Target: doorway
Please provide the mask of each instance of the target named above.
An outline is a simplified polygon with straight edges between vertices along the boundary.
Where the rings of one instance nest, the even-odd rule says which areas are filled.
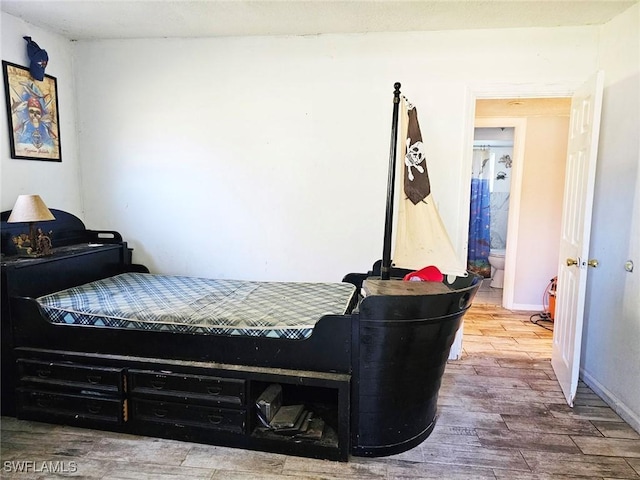
[[[511,158],[509,203],[505,248],[503,285],[500,305],[510,310],[531,311],[542,311],[545,307],[544,294],[552,278],[556,276],[561,222],[570,106],[571,98],[520,98],[516,99],[477,99],[474,127],[478,129],[511,129],[513,154]]]

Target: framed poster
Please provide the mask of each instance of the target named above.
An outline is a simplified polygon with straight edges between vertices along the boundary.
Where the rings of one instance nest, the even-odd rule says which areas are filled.
[[[42,81],[35,80],[30,74],[29,69],[6,61],[2,61],[4,80],[11,152],[11,158],[62,162],[60,141],[57,84],[56,78],[46,74]]]

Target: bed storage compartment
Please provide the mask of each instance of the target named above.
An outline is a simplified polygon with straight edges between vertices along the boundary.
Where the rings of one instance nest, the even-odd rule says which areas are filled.
[[[188,427],[199,429],[207,429],[232,432],[239,434],[245,433],[245,420],[246,414],[244,409],[237,410],[190,404],[190,403],[167,402],[147,399],[134,398],[131,403],[132,407],[132,421],[137,422],[148,423],[179,430]]]
[[[350,375],[340,374],[298,371],[292,371],[293,376],[287,377],[276,375],[262,376],[251,382],[249,390],[249,419],[248,428],[251,438],[267,449],[284,453],[336,460],[347,460],[349,452],[348,448],[350,432],[349,424],[350,406]],[[270,428],[260,419],[257,401],[263,392],[272,385],[278,385],[281,389],[281,405],[278,410],[300,407],[302,412],[294,427],[278,431]],[[301,427],[304,431],[296,430]]]
[[[138,434],[224,445],[335,460],[346,460],[349,452],[349,401],[350,375],[307,371],[228,365],[203,362],[163,362],[153,369],[127,368],[131,417],[130,428]],[[322,420],[323,429],[315,436],[270,431],[259,421],[257,400],[269,385],[278,385],[282,391],[283,406],[303,405],[306,412],[312,412],[315,424]]]
[[[53,355],[41,358],[30,358],[19,355],[17,361],[18,372],[17,413],[19,418],[64,423],[99,428],[119,427],[127,421],[128,410],[124,369],[120,367],[110,367],[92,363],[84,364],[67,360],[60,356]]]
[[[112,368],[80,365],[74,363],[36,360],[20,358],[17,362],[20,381],[24,385],[42,388],[52,388],[75,389],[105,393],[111,393],[117,396],[122,395],[124,390],[124,380],[122,368]]]
[[[194,375],[133,369],[129,370],[130,388],[132,396],[148,396],[161,399],[176,400],[188,398],[194,401],[210,404],[218,404],[234,406],[244,405],[245,393],[245,381],[240,379],[223,378],[203,375]]]
[[[347,461],[349,452],[350,424],[350,374],[194,361],[183,361],[124,355],[102,354],[23,347],[16,348],[19,368],[19,386],[17,390],[18,418],[81,426],[126,433],[327,459]],[[257,417],[257,399],[269,385],[280,385],[284,405],[300,404],[317,419],[322,420],[323,428],[318,434],[292,435],[262,430]]]
[[[214,375],[201,374],[199,369],[189,373],[167,369],[147,370],[132,368],[128,371],[133,426],[143,433],[169,437],[179,437],[189,440],[203,441],[199,437],[209,431],[227,432],[241,435],[245,433],[246,420],[245,397],[245,379],[227,378]]]
[[[106,424],[120,425],[126,421],[126,403],[124,399],[98,395],[87,392],[77,394],[38,390],[21,387],[17,389],[18,395],[18,417],[49,422],[53,421],[77,425],[102,427]]]

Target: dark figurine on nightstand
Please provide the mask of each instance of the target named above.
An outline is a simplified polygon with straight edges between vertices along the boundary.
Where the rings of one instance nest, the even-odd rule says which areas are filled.
[[[45,235],[42,230],[43,229],[38,228],[34,236],[34,240],[33,243],[28,234],[20,234],[12,238],[17,254],[22,257],[29,257],[34,258],[48,256],[52,254],[52,244],[51,237],[53,233],[52,230]]]

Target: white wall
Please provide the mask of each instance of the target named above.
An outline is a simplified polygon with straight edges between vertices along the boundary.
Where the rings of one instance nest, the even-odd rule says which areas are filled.
[[[569,122],[568,116],[532,116],[527,118],[526,139],[520,201],[519,221],[516,227],[518,243],[514,281],[514,308],[521,310],[540,310],[548,305],[542,305],[544,294],[552,278],[558,275],[559,240],[561,235],[562,211],[562,200],[564,191]]]
[[[468,217],[468,186],[473,119],[468,109],[468,92],[477,86],[489,86],[578,85],[596,68],[597,27],[286,37],[77,42],[77,94],[84,199],[88,224],[120,230],[135,248],[134,257],[159,272],[254,279],[337,280],[350,271],[362,271],[381,255],[393,81],[402,81],[404,92],[418,108],[423,137],[429,148],[429,169],[436,201],[458,251],[465,258]]]
[[[33,26],[15,17],[1,13],[1,54],[2,60],[28,67],[29,61],[24,36],[30,36],[39,46],[47,51],[49,58],[46,74],[56,77],[59,100],[59,129],[62,147],[62,163],[54,162],[10,159],[9,130],[6,109],[1,107],[0,122],[0,167],[1,171],[0,206],[2,211],[12,209],[18,194],[39,194],[49,207],[65,210],[82,217],[81,190],[77,149],[77,135],[75,117],[75,94],[71,42],[59,36]],[[5,103],[4,81],[2,85],[1,103]]]
[[[640,235],[638,223],[640,216],[640,7],[636,4],[633,8],[615,18],[602,28],[599,65],[605,70],[605,84],[594,203],[590,257],[599,260],[599,266],[589,271],[581,371],[586,382],[607,399],[630,424],[640,431],[640,284]],[[631,258],[637,266],[632,273],[625,272],[624,263]]]

